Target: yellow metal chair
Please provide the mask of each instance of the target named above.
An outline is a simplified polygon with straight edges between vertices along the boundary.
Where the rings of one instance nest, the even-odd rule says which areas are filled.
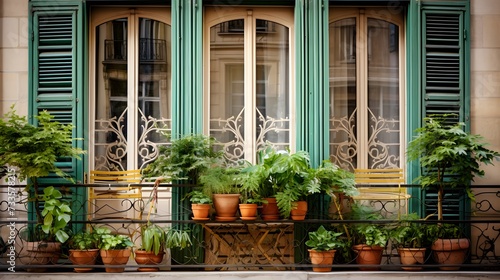
[[[94,170],[90,171],[89,178],[90,187],[88,189],[88,205],[89,221],[93,220],[96,210],[97,200],[123,200],[127,199],[133,202],[142,199],[142,188],[140,184],[142,182],[141,173],[141,169],[136,170],[116,171],[108,171]],[[136,212],[139,214],[138,219],[142,219],[142,211],[134,211],[134,218],[136,218]],[[102,187],[103,184],[108,184],[107,188]],[[127,217],[112,217],[115,218],[129,218]],[[98,183],[102,186],[97,186]]]
[[[355,181],[358,185],[359,195],[352,197],[355,200],[367,200],[371,201],[375,200],[384,201],[397,201],[400,207],[397,212],[401,215],[401,205],[403,205],[406,213],[407,202],[411,196],[407,193],[407,188],[400,186],[405,183],[404,173],[403,169],[397,168],[393,168],[391,169],[355,169]]]

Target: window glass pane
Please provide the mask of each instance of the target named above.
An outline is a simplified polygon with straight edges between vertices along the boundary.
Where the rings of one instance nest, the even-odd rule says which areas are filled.
[[[118,19],[99,25],[96,29],[96,87],[95,110],[95,169],[125,170],[127,165],[127,157],[126,148],[128,135],[127,130],[127,43],[128,23],[127,19]]]
[[[256,94],[255,98],[256,110],[256,145],[258,150],[264,147],[266,142],[270,142],[278,149],[284,149],[289,147],[290,139],[290,120],[289,111],[290,105],[289,74],[289,31],[287,27],[277,23],[264,20],[257,20],[255,33],[256,49],[256,77],[255,84]]]
[[[144,18],[140,18],[138,39],[139,49],[139,64],[138,89],[138,135],[137,139],[138,155],[138,161],[137,165],[141,167],[156,157],[157,149],[156,144],[168,141],[166,137],[158,133],[157,128],[165,127],[167,120],[171,119],[170,103],[171,97],[171,73],[171,34],[170,26],[164,23],[155,20]]]
[[[329,81],[330,99],[330,152],[332,161],[344,168],[352,170],[357,167],[357,141],[356,124],[357,120],[356,113],[357,104],[356,99],[357,90],[356,69],[356,22],[355,18],[348,18],[331,23],[329,29],[330,46],[329,53],[329,60],[330,77]]]
[[[220,24],[210,27],[210,134],[218,140],[222,145],[228,159],[235,161],[244,157],[244,129],[245,125],[244,110],[245,101],[244,82],[244,23],[243,19],[221,22]]]
[[[399,97],[399,49],[398,26],[383,20],[368,18],[368,117],[368,168],[395,168],[399,167],[400,126]]]

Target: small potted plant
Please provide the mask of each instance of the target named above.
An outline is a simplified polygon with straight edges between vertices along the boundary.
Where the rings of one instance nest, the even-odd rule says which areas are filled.
[[[157,271],[160,269],[157,267],[148,267],[148,265],[157,265],[161,263],[165,254],[165,249],[164,247],[166,235],[164,229],[159,226],[148,221],[147,223],[141,226],[141,245],[134,253],[134,258],[139,267],[137,270],[141,272],[148,272]]]
[[[307,233],[309,238],[305,243],[306,246],[310,247],[309,251],[311,262],[313,265],[313,271],[318,272],[326,272],[331,271],[335,253],[338,248],[342,248],[345,244],[338,238],[343,234],[334,231],[328,230],[322,225],[315,231]]]
[[[240,166],[231,166],[220,160],[218,163],[203,171],[199,178],[199,182],[202,188],[202,191],[213,199],[213,204],[216,215],[215,219],[218,221],[235,221],[238,208],[240,197],[239,182],[237,177],[241,169]]]
[[[429,237],[429,224],[419,222],[419,216],[415,213],[405,215],[400,218],[395,227],[390,230],[390,239],[392,240],[392,244],[396,246],[400,258],[401,264],[410,266],[402,266],[402,270],[422,270],[423,266],[418,266],[418,264],[425,264],[426,249],[430,246],[431,241]]]
[[[124,235],[111,233],[110,229],[102,227],[96,229],[97,234],[99,234],[100,238],[100,242],[99,246],[100,250],[100,255],[105,266],[105,272],[123,272],[125,268],[116,265],[125,265],[128,261],[130,257],[131,253],[131,247],[134,245],[129,237]]]
[[[69,258],[72,263],[76,266],[74,269],[75,272],[89,272],[93,270],[93,267],[85,267],[85,265],[94,265],[99,255],[99,237],[95,231],[87,232],[89,231],[83,231],[85,232],[80,232],[72,236],[68,242],[69,252]]]
[[[187,194],[187,196],[191,203],[191,207],[193,215],[193,220],[209,220],[211,207],[213,201],[212,201],[211,197],[199,190],[194,190]]]
[[[389,232],[386,224],[379,222],[384,219],[381,214],[375,211],[370,207],[356,203],[352,205],[351,219],[361,221],[351,224],[351,235],[354,240],[353,243],[353,250],[357,253],[356,262],[361,265],[380,265],[383,252],[389,240]],[[360,267],[360,270],[379,270],[379,267]]]

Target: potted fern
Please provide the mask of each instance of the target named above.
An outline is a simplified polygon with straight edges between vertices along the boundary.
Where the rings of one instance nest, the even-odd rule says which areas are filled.
[[[498,158],[500,154],[487,148],[483,138],[479,135],[472,135],[464,130],[465,122],[450,123],[450,119],[455,115],[439,115],[425,118],[423,127],[416,130],[417,136],[408,144],[407,153],[409,161],[418,161],[422,170],[421,174],[416,180],[425,189],[437,188],[437,219],[441,224],[443,220],[443,205],[446,191],[450,189],[462,189],[467,193],[470,199],[474,201],[474,196],[471,190],[470,186],[476,176],[483,176],[485,172],[481,168],[481,164],[492,164],[493,160]],[[462,264],[465,260],[465,253],[470,245],[468,239],[457,238],[444,240],[439,237],[432,246],[433,252],[441,252],[448,247],[460,254],[463,258],[456,258],[454,264]],[[436,234],[447,230],[436,230]],[[452,267],[441,267],[448,270]],[[459,265],[452,268],[459,269]]]

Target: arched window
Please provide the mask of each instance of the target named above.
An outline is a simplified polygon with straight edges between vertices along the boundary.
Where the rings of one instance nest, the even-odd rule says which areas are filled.
[[[121,170],[142,168],[149,162],[156,158],[158,150],[156,146],[166,142],[166,138],[159,133],[160,130],[171,131],[171,29],[168,8],[139,8],[135,9],[107,8],[97,8],[92,12],[91,29],[91,43],[94,47],[91,53],[90,117],[91,133],[90,146],[91,169],[100,170]]]
[[[229,160],[235,161],[245,159],[253,162],[257,151],[269,143],[279,149],[293,148],[293,133],[294,121],[293,114],[294,90],[292,85],[293,69],[292,61],[293,53],[293,8],[274,8],[235,8],[207,7],[205,27],[205,93],[206,131],[217,139]]]
[[[354,9],[332,8],[330,14],[329,34],[330,104],[330,157],[336,164],[351,170],[358,168],[396,168],[404,165],[404,75],[403,18],[401,14],[394,14],[382,9]]]

